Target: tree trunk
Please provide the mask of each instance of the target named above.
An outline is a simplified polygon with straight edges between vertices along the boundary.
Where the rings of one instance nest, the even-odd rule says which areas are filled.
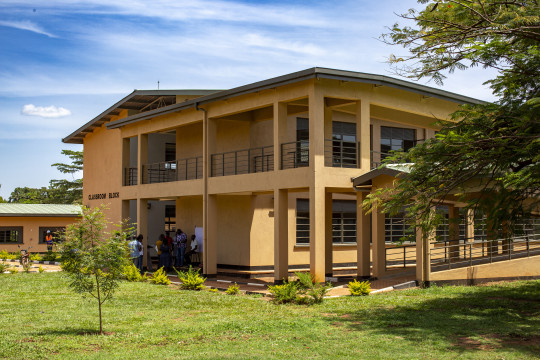
[[[102,304],[100,294],[99,278],[97,273],[96,275],[97,293],[98,300],[99,314],[100,330],[100,335],[104,334],[103,333],[102,328],[102,315],[101,306]]]

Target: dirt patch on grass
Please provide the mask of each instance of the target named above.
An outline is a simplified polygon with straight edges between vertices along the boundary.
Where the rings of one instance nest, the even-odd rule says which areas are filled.
[[[505,336],[497,334],[488,334],[484,335],[479,335],[477,340],[469,337],[457,337],[454,342],[454,345],[465,349],[478,350],[490,350],[503,347],[510,346],[539,347],[540,345],[540,336],[509,335]]]
[[[77,336],[78,335],[86,336],[89,335],[93,336],[98,335],[110,336],[116,334],[113,332],[108,332],[104,331],[101,335],[100,333],[97,329],[96,331],[83,331],[77,332]]]

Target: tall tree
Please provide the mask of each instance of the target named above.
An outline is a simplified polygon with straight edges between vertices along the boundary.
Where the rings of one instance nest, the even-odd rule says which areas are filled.
[[[418,0],[425,7],[420,11],[412,9],[401,17],[414,25],[403,27],[396,23],[382,39],[389,44],[404,46],[411,54],[407,56],[391,56],[390,60],[396,72],[414,79],[429,78],[442,85],[447,73],[478,66],[496,69],[499,75],[487,82],[498,99],[495,103],[463,106],[451,116],[452,121],[440,121],[441,129],[434,139],[430,140],[406,153],[396,153],[388,162],[411,163],[408,173],[401,176],[393,189],[380,190],[367,199],[366,208],[378,202],[385,212],[396,213],[406,207],[407,220],[412,225],[417,225],[430,232],[441,219],[440,215],[433,216],[433,205],[451,196],[465,203],[468,208],[479,209],[488,216],[494,227],[509,225],[508,230],[515,230],[514,226],[539,206],[540,176],[540,9],[536,0],[511,1],[489,0],[452,0],[438,1]]]

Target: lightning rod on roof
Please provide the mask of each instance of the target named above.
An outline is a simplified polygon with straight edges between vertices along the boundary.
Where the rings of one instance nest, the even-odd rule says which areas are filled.
[[[160,81],[157,81],[157,89],[159,90]]]

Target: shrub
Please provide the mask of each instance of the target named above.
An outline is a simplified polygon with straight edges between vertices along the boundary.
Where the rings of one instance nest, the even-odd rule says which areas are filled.
[[[143,274],[145,275],[141,275],[139,269],[132,263],[124,267],[123,274],[126,280],[132,282],[144,282],[148,280],[147,272]]]
[[[39,273],[43,273],[44,271],[44,267],[43,269],[42,264],[41,266],[40,264],[38,269]]]
[[[220,291],[216,288],[209,288],[208,291],[210,292],[217,293]]]
[[[352,296],[364,296],[369,295],[371,290],[371,286],[369,282],[367,281],[359,282],[356,280],[349,282],[348,285],[350,292]]]
[[[156,271],[153,275],[153,277],[149,280],[153,283],[159,285],[167,285],[171,284],[171,282],[168,277],[166,271],[165,273],[164,267],[162,267]]]
[[[331,283],[324,284],[317,282],[315,278],[309,273],[302,273],[298,272],[294,274],[298,277],[299,287],[299,293],[305,295],[309,300],[303,299],[296,302],[306,304],[313,303],[320,303],[323,301],[324,297],[331,288],[332,287]],[[300,298],[304,298],[301,295]]]
[[[27,265],[23,265],[23,270],[25,273],[29,273],[31,268],[31,265],[29,264]]]
[[[236,284],[231,284],[226,291],[226,294],[231,295],[235,295],[239,294],[240,290],[238,285],[235,283]]]
[[[180,288],[186,290],[201,290],[205,289],[204,282],[207,280],[199,274],[199,269],[195,270],[190,264],[188,271],[184,272],[185,271],[179,271],[175,270],[181,283]]]
[[[31,256],[29,257],[31,261],[41,261],[42,257],[41,256],[39,253],[34,253],[29,255]]]
[[[10,265],[9,265],[5,263],[0,263],[0,274],[2,274],[10,268]]]
[[[10,253],[6,250],[2,250],[1,252],[0,250],[0,259],[9,260],[17,259],[15,258],[17,257],[16,253]]]
[[[42,260],[45,261],[56,261],[58,254],[54,252],[48,252],[42,256]]]
[[[16,274],[20,271],[15,267],[11,267],[13,268],[9,268],[8,271],[12,274]]]
[[[268,286],[268,290],[273,296],[273,302],[278,304],[289,303],[296,301],[298,292],[298,283],[289,281],[286,281],[281,285]]]

